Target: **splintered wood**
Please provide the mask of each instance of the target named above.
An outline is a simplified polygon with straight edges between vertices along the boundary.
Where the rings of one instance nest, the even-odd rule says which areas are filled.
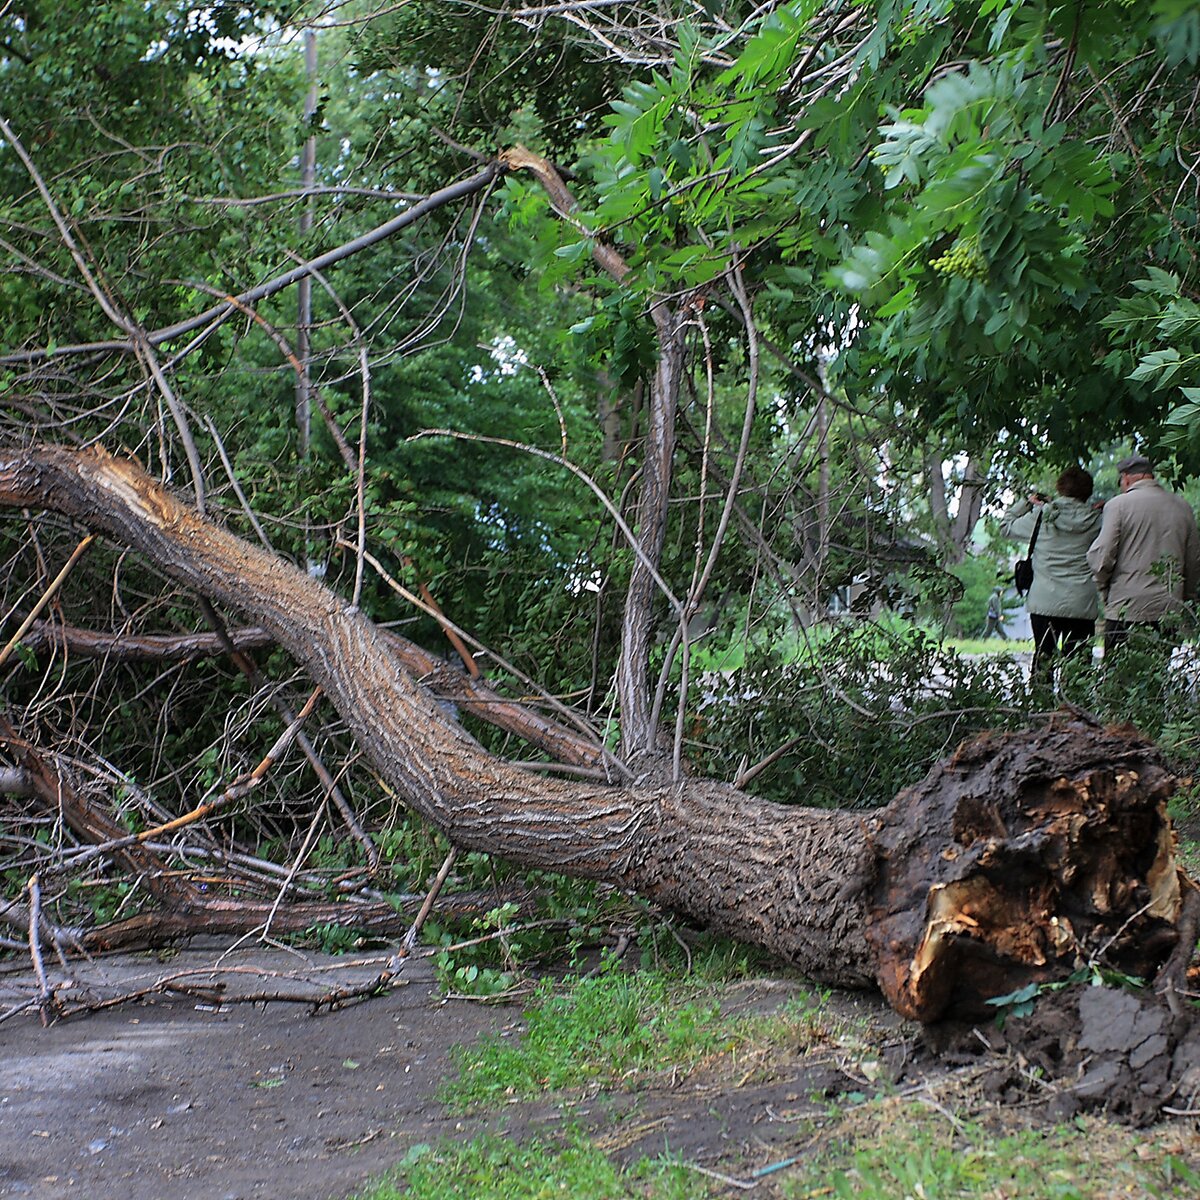
[[[1175,784],[1152,745],[1130,729],[1105,730],[1085,719],[1060,717],[1045,729],[1018,734],[986,734],[967,743],[917,785],[899,794],[869,830],[878,871],[868,918],[868,938],[876,953],[879,983],[893,1006],[905,1016],[929,1023],[951,1010],[956,1017],[987,1015],[987,1000],[1032,983],[1061,978],[1087,964],[1100,964],[1129,975],[1152,976],[1177,941],[1176,925],[1181,907],[1181,879],[1166,805]]]

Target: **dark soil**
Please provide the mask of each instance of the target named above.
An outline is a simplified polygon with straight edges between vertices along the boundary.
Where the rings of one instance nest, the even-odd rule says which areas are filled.
[[[1047,1120],[1063,1120],[1082,1112],[1100,1110],[1129,1124],[1148,1125],[1167,1115],[1200,1115],[1200,1028],[1193,1008],[1174,1013],[1151,992],[1079,985],[1040,996],[1031,1014],[979,1029],[932,1029],[927,1040],[947,1058],[990,1050],[998,1059],[984,1080],[984,1094],[1000,1102],[1013,1102],[1041,1089]]]
[[[238,1005],[217,1010],[192,998],[165,994],[43,1027],[31,1010],[0,1025],[0,1196],[53,1200],[76,1195],[94,1200],[250,1200],[322,1200],[349,1195],[401,1157],[409,1144],[459,1134],[462,1122],[448,1115],[434,1095],[449,1070],[448,1048],[516,1020],[520,1010],[440,999],[427,960],[413,960],[406,969],[405,982],[388,995],[317,1016],[301,1004]],[[221,976],[231,994],[272,990],[310,991],[371,980],[381,966],[257,948],[225,962],[250,974]],[[130,992],[176,972],[209,967],[218,956],[212,950],[183,952],[164,964],[150,956],[79,965],[93,998]],[[0,979],[0,1007],[5,1009],[30,996],[28,973]],[[291,976],[266,978],[259,970]]]

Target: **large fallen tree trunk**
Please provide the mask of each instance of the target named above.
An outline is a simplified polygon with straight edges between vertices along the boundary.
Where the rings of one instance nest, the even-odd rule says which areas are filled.
[[[139,550],[172,578],[258,622],[307,669],[339,712],[380,775],[457,846],[500,855],[518,864],[613,882],[712,928],[779,953],[815,979],[841,985],[879,984],[898,1010],[923,1020],[978,1009],[987,997],[1073,968],[1080,961],[1105,953],[1130,973],[1149,974],[1173,946],[1181,891],[1165,804],[1172,783],[1151,745],[1128,733],[1106,732],[1083,720],[1066,721],[1028,736],[976,740],[878,816],[768,804],[719,783],[694,780],[615,787],[542,778],[486,754],[402,668],[384,635],[368,619],[304,573],[198,516],[130,462],[103,453],[52,448],[0,451],[0,504],[56,509]]]

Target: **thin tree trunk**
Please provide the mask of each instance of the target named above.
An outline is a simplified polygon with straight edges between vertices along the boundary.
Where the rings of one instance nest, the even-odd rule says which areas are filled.
[[[649,664],[650,650],[656,628],[655,607],[661,591],[656,577],[666,533],[676,433],[675,425],[685,346],[684,330],[675,307],[661,300],[651,310],[657,341],[656,367],[648,388],[645,431],[641,438],[640,487],[636,533],[641,553],[636,557],[626,593],[616,685],[623,750],[628,759],[653,754],[658,748],[658,732],[654,722]],[[509,169],[530,171],[542,183],[553,206],[564,216],[573,212],[577,204],[556,169],[544,158],[518,145],[501,154],[501,162]],[[615,248],[599,239],[592,240],[592,260],[618,282],[625,282],[630,267]]]
[[[954,561],[961,562],[966,557],[973,532],[982,511],[983,493],[987,478],[980,470],[974,458],[969,458],[964,469],[958,505],[951,533],[952,544],[957,556]]]
[[[651,569],[659,566],[666,534],[676,434],[675,423],[684,351],[682,331],[677,327],[675,313],[663,304],[654,313],[658,336],[658,357],[648,396],[646,433],[642,439],[641,469],[642,473],[636,533],[644,556],[634,562],[626,595],[617,679],[622,745],[627,759],[654,752],[658,747],[651,700],[650,651],[656,627],[655,601],[663,602]]]

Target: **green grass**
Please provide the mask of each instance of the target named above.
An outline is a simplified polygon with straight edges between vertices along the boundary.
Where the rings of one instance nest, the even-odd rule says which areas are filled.
[[[516,1096],[522,1098],[592,1080],[612,1080],[627,1072],[672,1063],[687,1065],[715,1048],[723,1032],[717,1001],[696,995],[680,1001],[668,995],[672,990],[665,975],[649,970],[630,975],[613,968],[595,976],[581,978],[569,985],[548,980],[541,983],[526,1014],[527,1030],[519,1044],[489,1037],[472,1046],[456,1048],[452,1057],[461,1074],[443,1091],[446,1101],[462,1106]]]
[[[849,1140],[780,1182],[780,1194],[787,1200],[813,1200],[817,1197],[834,1197],[838,1200],[894,1200],[898,1197],[921,1197],[925,1200],[1106,1200],[1120,1196],[1192,1198],[1200,1194],[1200,1173],[1164,1144],[1178,1135],[1167,1129],[1146,1137],[1099,1119],[1081,1119],[1069,1125],[1001,1133],[973,1121],[962,1121],[925,1106],[881,1101],[864,1107]]]
[[[1168,1124],[1140,1133],[1096,1116],[1053,1127],[1025,1127],[1026,1114],[983,1104],[969,1074],[931,1078],[927,1102],[891,1096],[849,1105],[832,1101],[826,1111],[793,1126],[794,1143],[773,1146],[773,1163],[796,1155],[798,1162],[755,1181],[754,1195],[763,1200],[1111,1200],[1119,1197],[1194,1199],[1200,1192],[1196,1137],[1188,1130]],[[446,1100],[455,1105],[506,1105],[559,1090],[639,1088],[656,1072],[699,1068],[703,1084],[792,1077],[799,1055],[815,1045],[835,1045],[853,1061],[869,1049],[878,1032],[838,1023],[826,1013],[823,997],[800,996],[769,1015],[721,1016],[714,980],[649,969],[630,974],[610,963],[599,974],[543,985],[526,1012],[527,1031],[520,1041],[490,1038],[455,1052],[460,1077],[446,1087]],[[624,1165],[610,1159],[605,1134],[570,1129],[524,1141],[489,1133],[462,1144],[413,1145],[392,1173],[359,1200],[635,1200],[702,1200],[734,1192],[685,1163],[667,1156]],[[766,1160],[704,1163],[743,1181]]]
[[[883,1101],[865,1105],[831,1134],[828,1148],[811,1149],[800,1165],[760,1181],[753,1194],[780,1200],[1113,1200],[1117,1197],[1190,1200],[1200,1193],[1200,1173],[1178,1154],[1179,1132],[1168,1127],[1143,1135],[1096,1118],[1050,1128],[999,1132],[918,1104]],[[581,1132],[569,1131],[560,1138],[519,1141],[490,1133],[460,1145],[414,1145],[391,1177],[362,1195],[361,1200],[632,1200],[695,1200],[732,1193],[679,1161],[664,1157],[619,1167]],[[750,1171],[722,1164],[725,1173],[746,1179]]]
[[[1034,647],[1032,639],[1019,640],[1015,639],[1003,640],[999,638],[957,638],[945,640],[946,647],[964,655],[1032,653]]]
[[[516,1200],[697,1200],[714,1194],[699,1175],[667,1159],[645,1160],[630,1167],[619,1167],[580,1134],[569,1134],[563,1141],[554,1143],[538,1140],[520,1143],[495,1135],[485,1135],[462,1145],[434,1148],[414,1146],[395,1177],[363,1195],[361,1200]]]
[[[519,1042],[492,1037],[452,1051],[459,1078],[446,1083],[441,1097],[456,1107],[505,1102],[587,1084],[632,1086],[637,1078],[659,1071],[688,1070],[710,1055],[737,1054],[753,1044],[805,1044],[821,1033],[820,998],[806,997],[790,1002],[780,1013],[770,1017],[727,1018],[722,1015],[713,982],[675,976],[654,969],[628,973],[614,966],[596,975],[569,981],[543,981],[526,1011],[526,1032]]]

